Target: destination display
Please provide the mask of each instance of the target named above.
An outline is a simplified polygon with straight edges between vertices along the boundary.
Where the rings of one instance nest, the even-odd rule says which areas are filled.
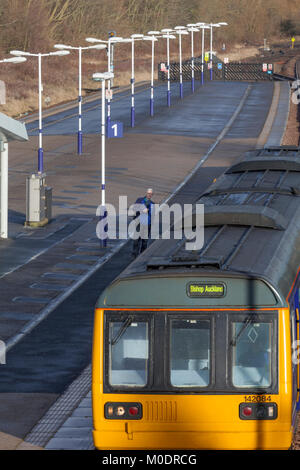
[[[208,298],[206,297],[215,298],[224,297],[226,292],[226,287],[224,283],[213,283],[207,282],[209,283],[189,283],[187,286],[187,292],[188,296],[193,297]]]

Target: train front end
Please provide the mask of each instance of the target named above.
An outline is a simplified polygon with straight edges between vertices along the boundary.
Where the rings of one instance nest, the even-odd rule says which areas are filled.
[[[229,278],[173,276],[160,276],[118,281],[101,296],[95,314],[92,393],[93,397],[94,441],[96,448],[104,450],[137,449],[203,449],[220,450],[243,449],[288,449],[291,445],[295,424],[293,379],[291,357],[290,318],[289,307],[281,305],[275,293],[265,282],[236,276]]]

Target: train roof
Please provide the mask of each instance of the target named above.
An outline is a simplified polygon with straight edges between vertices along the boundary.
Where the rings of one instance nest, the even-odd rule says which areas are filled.
[[[120,275],[115,282],[136,278],[171,277],[178,276],[216,278],[247,278],[264,280],[277,294],[283,306],[289,293],[300,264],[300,153],[298,147],[272,147],[247,152],[237,163],[232,166],[195,201],[200,204],[204,204],[204,245],[199,251],[187,251],[185,245],[187,240],[157,240],[124,271]]]

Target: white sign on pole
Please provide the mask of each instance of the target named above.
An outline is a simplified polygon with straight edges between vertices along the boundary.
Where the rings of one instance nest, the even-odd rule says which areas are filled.
[[[167,72],[167,69],[165,63],[161,63],[161,71],[163,72]]]
[[[107,89],[105,93],[107,101],[108,99],[112,100],[113,95],[113,91],[111,89],[109,90]]]
[[[224,64],[228,64],[229,63],[229,59],[230,58],[226,57],[224,59]]]

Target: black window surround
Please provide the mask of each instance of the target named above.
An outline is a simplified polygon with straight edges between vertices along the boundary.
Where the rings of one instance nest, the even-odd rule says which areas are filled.
[[[160,310],[150,311],[129,311],[105,311],[104,322],[104,337],[107,338],[104,345],[104,361],[103,366],[104,374],[103,393],[174,394],[278,394],[278,312],[274,310],[270,311],[234,311],[177,310],[167,311]],[[254,316],[256,322],[272,322],[271,383],[269,387],[238,388],[233,385],[232,376],[232,339],[234,322],[246,322],[250,315]],[[173,387],[170,380],[171,352],[171,321],[176,320],[189,320],[205,320],[210,322],[210,355],[209,362],[210,366],[209,385],[204,387]],[[147,383],[144,387],[112,386],[109,383],[110,351],[109,339],[109,322],[125,322],[129,316],[136,322],[148,322],[149,349]]]

